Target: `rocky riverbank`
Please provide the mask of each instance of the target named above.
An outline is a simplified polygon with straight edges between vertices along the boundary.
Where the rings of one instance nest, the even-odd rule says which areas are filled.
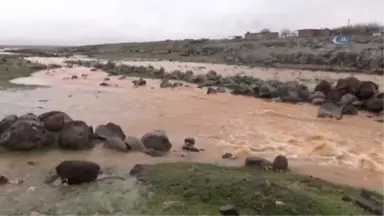
[[[152,59],[176,61],[184,61],[233,64],[240,65],[282,68],[286,68],[329,71],[333,71],[337,72],[342,71],[362,73],[368,73],[383,74],[384,69],[383,60],[383,37],[363,37],[355,36],[351,43],[342,46],[333,44],[331,37],[274,39],[268,40],[211,40],[207,39],[195,40],[164,41],[140,43],[128,43],[85,46],[60,49],[59,53],[68,54],[79,54],[106,59],[130,59],[134,58],[143,59]]]
[[[122,75],[121,80],[126,76],[135,76],[162,79],[161,88],[181,86],[181,83],[172,83],[168,80],[178,80],[187,82],[197,84],[199,88],[208,87],[207,94],[212,94],[225,92],[228,88],[234,95],[243,95],[258,98],[270,99],[277,101],[292,103],[296,103],[307,102],[319,105],[327,103],[332,103],[336,105],[334,111],[346,115],[356,115],[359,109],[364,109],[382,116],[383,104],[383,94],[380,90],[378,84],[371,81],[361,81],[354,77],[349,77],[337,80],[334,84],[326,80],[318,80],[318,84],[312,90],[307,86],[296,81],[283,82],[277,79],[271,80],[263,80],[255,77],[238,75],[225,77],[212,70],[205,74],[196,74],[192,71],[181,72],[179,69],[168,73],[164,68],[156,69],[152,67],[136,66],[121,64],[116,64],[111,61],[104,64],[96,61],[66,60],[68,67],[74,64],[81,66],[89,67],[105,71],[112,76]],[[145,84],[143,81],[134,84],[138,86]],[[108,86],[108,82],[105,82],[100,85]],[[340,114],[334,114],[335,117]],[[220,88],[213,88],[216,86]]]
[[[3,197],[19,194],[19,199],[1,199],[2,207],[1,213],[8,214],[88,214],[112,214],[133,212],[140,214],[195,214],[203,212],[207,214],[219,213],[226,215],[224,208],[225,204],[233,204],[241,214],[310,214],[359,215],[367,213],[382,214],[378,204],[384,199],[381,195],[363,190],[360,196],[355,197],[358,193],[357,189],[340,186],[312,177],[303,176],[290,172],[287,157],[279,155],[271,162],[261,157],[247,157],[243,168],[228,168],[199,164],[169,164],[149,165],[137,164],[131,170],[120,167],[112,167],[106,168],[94,162],[77,160],[64,160],[48,175],[41,171],[26,175],[24,179],[12,180],[1,174],[0,185],[6,189]],[[8,151],[27,151],[57,148],[70,152],[83,151],[90,151],[98,145],[110,150],[122,152],[138,151],[155,157],[164,156],[174,148],[165,131],[159,130],[144,134],[141,139],[131,136],[127,136],[119,125],[112,123],[97,126],[95,130],[82,121],[73,119],[66,113],[59,111],[51,111],[37,116],[30,113],[20,116],[7,116],[0,123],[0,146]],[[184,140],[183,151],[199,154],[194,138],[188,137]],[[79,186],[66,187],[55,182],[58,178],[66,185],[83,184]],[[30,161],[25,166],[39,167],[37,163]],[[37,192],[45,195],[37,199],[31,199]],[[351,200],[362,206],[367,212],[354,205]],[[133,184],[135,176],[139,183]]]

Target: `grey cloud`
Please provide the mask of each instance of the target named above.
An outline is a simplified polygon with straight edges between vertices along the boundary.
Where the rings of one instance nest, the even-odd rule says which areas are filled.
[[[369,22],[375,21],[383,23],[384,4],[382,0],[360,1],[362,0],[336,1],[326,0],[320,1],[298,0],[197,0],[142,0],[138,1],[118,0],[32,0],[13,0],[2,2],[0,17],[0,44],[55,44],[70,45],[119,42],[126,41],[142,41],[187,38],[210,37],[216,38],[242,34],[247,31],[257,31],[266,27],[276,31],[286,28],[294,29],[310,27],[332,27],[345,25],[349,17],[352,23]]]

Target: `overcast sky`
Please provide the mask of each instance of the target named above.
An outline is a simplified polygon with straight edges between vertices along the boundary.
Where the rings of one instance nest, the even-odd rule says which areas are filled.
[[[286,27],[291,29],[306,28],[334,27],[347,24],[348,18],[352,19],[350,23],[370,22],[374,21],[383,23],[384,5],[383,0],[288,0],[3,0],[0,5],[0,44],[8,44],[71,45],[155,40],[207,37],[218,38],[236,35],[242,35],[247,31],[258,31],[266,27],[277,32]]]

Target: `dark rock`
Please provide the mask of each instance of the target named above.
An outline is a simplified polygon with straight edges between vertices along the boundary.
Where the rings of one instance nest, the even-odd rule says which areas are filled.
[[[226,91],[227,90],[223,87],[217,87],[216,91],[219,93],[225,93]]]
[[[330,83],[328,81],[324,80],[323,80],[318,84],[316,85],[314,91],[317,92],[315,91],[321,92],[325,95],[326,95],[330,92],[332,88]]]
[[[127,76],[123,75],[118,78],[119,80],[123,80],[127,78]]]
[[[3,132],[4,132],[17,120],[17,116],[15,115],[11,115],[4,117],[0,122],[0,137]]]
[[[285,156],[281,155],[278,155],[274,160],[272,163],[272,170],[275,171],[284,171],[284,172],[288,170],[288,160]]]
[[[262,169],[267,169],[272,166],[272,163],[269,161],[261,157],[249,156],[251,157],[247,157],[245,161],[245,166],[261,168]]]
[[[230,204],[228,204],[226,205],[220,206],[219,211],[221,215],[226,216],[238,216],[240,215],[235,206]]]
[[[172,84],[172,88],[182,87],[183,85],[184,84],[180,82],[176,82]]]
[[[320,105],[324,103],[325,103],[325,99],[323,98],[315,98],[311,100],[311,103],[316,105]]]
[[[155,157],[160,157],[164,156],[166,152],[164,151],[160,151],[152,149],[144,149],[142,152],[150,156]]]
[[[77,184],[92,182],[92,181],[96,180],[99,174],[100,170],[100,166],[97,164],[93,162],[86,161],[68,160],[69,161],[64,161],[59,164],[56,168],[56,172],[57,174],[60,178],[62,182],[62,183],[66,183],[70,185]]]
[[[163,79],[160,85],[160,88],[168,88],[172,87],[172,84],[168,79],[164,79],[164,81]]]
[[[203,81],[203,82],[199,84],[199,86],[204,87],[209,87],[216,86],[218,83],[218,81],[214,80],[207,80]]]
[[[266,82],[267,83],[262,84],[259,90],[259,97],[264,98],[272,98],[279,97],[279,94],[277,88],[270,84]]]
[[[283,102],[288,102],[295,103],[303,101],[308,101],[309,96],[310,98],[310,93],[307,87],[307,86],[299,84],[298,82],[294,81],[288,81],[288,82],[281,84],[278,88],[278,92],[279,96]]]
[[[188,137],[190,138],[185,138],[184,141],[185,143],[189,143],[193,145],[195,144],[195,140],[196,139],[192,138]]]
[[[90,71],[94,71],[92,72],[99,70],[96,68],[91,68]]]
[[[363,104],[361,101],[355,101],[350,104],[358,108],[361,108]]]
[[[144,78],[139,78],[138,80],[134,80],[131,82],[135,85],[133,86],[145,86],[146,84],[146,80],[142,79]]]
[[[206,74],[206,78],[209,80],[214,80],[218,78],[217,72],[212,70],[211,70]]]
[[[222,155],[223,160],[224,159],[228,159],[233,157],[233,154],[231,153],[226,153]]]
[[[384,100],[382,99],[378,99],[372,98],[374,99],[370,99],[363,102],[363,108],[364,108],[369,111],[376,113],[378,113],[383,110],[384,106]]]
[[[357,92],[356,95],[360,100],[368,99],[375,95],[377,93],[378,89],[378,85],[370,81],[362,81],[360,87]]]
[[[9,179],[6,177],[2,175],[0,175],[0,185],[4,185],[9,183]]]
[[[153,149],[159,151],[168,151],[171,149],[172,145],[169,140],[168,137],[164,131],[160,130],[155,130],[157,131],[150,132],[145,134],[141,139],[141,141],[147,149]]]
[[[373,201],[360,196],[343,196],[342,199],[344,201],[351,201],[353,202],[365,210],[373,214],[378,215],[383,215],[384,212],[383,211],[382,205],[378,204]]]
[[[18,120],[29,120],[40,121],[39,117],[32,113],[28,113],[26,114],[19,117],[18,116]]]
[[[111,86],[107,83],[103,82],[98,85],[100,86]]]
[[[342,110],[342,114],[345,115],[357,115],[358,113],[358,108],[356,106],[352,105],[344,105],[343,109]]]
[[[384,119],[375,119],[376,122],[383,123],[384,121]]]
[[[65,124],[70,122],[73,121],[70,116],[63,112],[57,111],[53,111],[45,113],[44,113],[39,116],[39,119],[43,122],[45,126],[49,131],[56,132],[60,131],[64,125]]]
[[[335,117],[337,120],[341,120],[343,118],[342,113],[342,107],[340,107],[333,103],[323,103],[319,108],[317,117],[320,118],[331,118]]]
[[[100,125],[96,127],[95,131],[95,135],[101,139],[101,140],[105,140],[112,137],[117,136],[117,134],[116,134],[105,125]]]
[[[29,150],[47,147],[53,144],[55,138],[47,130],[44,125],[37,116],[32,114],[28,114],[18,118],[18,119],[2,133],[0,139],[0,145],[9,150],[19,151],[25,150]],[[11,120],[15,119],[12,116]]]
[[[133,150],[134,151],[143,151],[145,148],[144,144],[136,137],[132,136],[128,136],[127,138],[126,136],[125,142],[129,149]]]
[[[78,76],[74,75],[73,76],[72,74],[71,79],[78,79]]]
[[[183,150],[191,152],[200,152],[200,149],[199,149],[195,147],[189,143],[185,143],[182,147],[182,151]]]
[[[32,161],[28,161],[27,164],[32,166],[37,164],[35,163],[37,162]]]
[[[338,103],[341,99],[343,95],[337,90],[336,89],[332,89],[326,96],[326,101],[334,103]]]
[[[340,96],[342,96],[345,94],[350,93],[354,94],[359,90],[361,83],[357,78],[353,77],[349,77],[344,79],[339,79],[336,85],[336,89],[343,94]]]
[[[310,95],[308,99],[311,101],[313,101],[313,99],[322,98],[320,99],[325,99],[326,97],[324,93],[320,91],[316,91],[314,92]]]
[[[211,87],[210,86],[207,90],[207,94],[213,94],[217,93],[217,90]]]
[[[59,146],[64,149],[71,150],[81,150],[90,149],[94,148],[93,137],[93,131],[92,127],[89,127],[85,122],[76,120],[65,124],[59,134],[58,140],[59,142]]]
[[[380,116],[384,116],[384,110],[382,110],[377,114]]]
[[[338,104],[341,105],[347,105],[351,104],[356,101],[358,101],[358,98],[354,95],[350,93],[347,94],[341,97],[341,99]]]
[[[108,77],[104,78],[104,81],[110,81],[110,79],[111,78]]]
[[[135,176],[139,174],[144,171],[144,169],[149,165],[137,164],[130,170],[129,175],[131,176]]]
[[[114,123],[110,122],[105,125],[110,131],[111,131],[123,140],[127,137],[126,136],[124,132],[120,126]]]
[[[124,152],[128,152],[129,150],[128,146],[126,144],[120,137],[116,136],[111,136],[113,137],[109,137],[104,141],[103,148],[109,149],[116,150]]]

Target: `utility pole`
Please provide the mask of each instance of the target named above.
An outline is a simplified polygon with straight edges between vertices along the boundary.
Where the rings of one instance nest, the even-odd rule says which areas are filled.
[[[348,18],[348,22],[347,27],[350,27],[350,18]]]

